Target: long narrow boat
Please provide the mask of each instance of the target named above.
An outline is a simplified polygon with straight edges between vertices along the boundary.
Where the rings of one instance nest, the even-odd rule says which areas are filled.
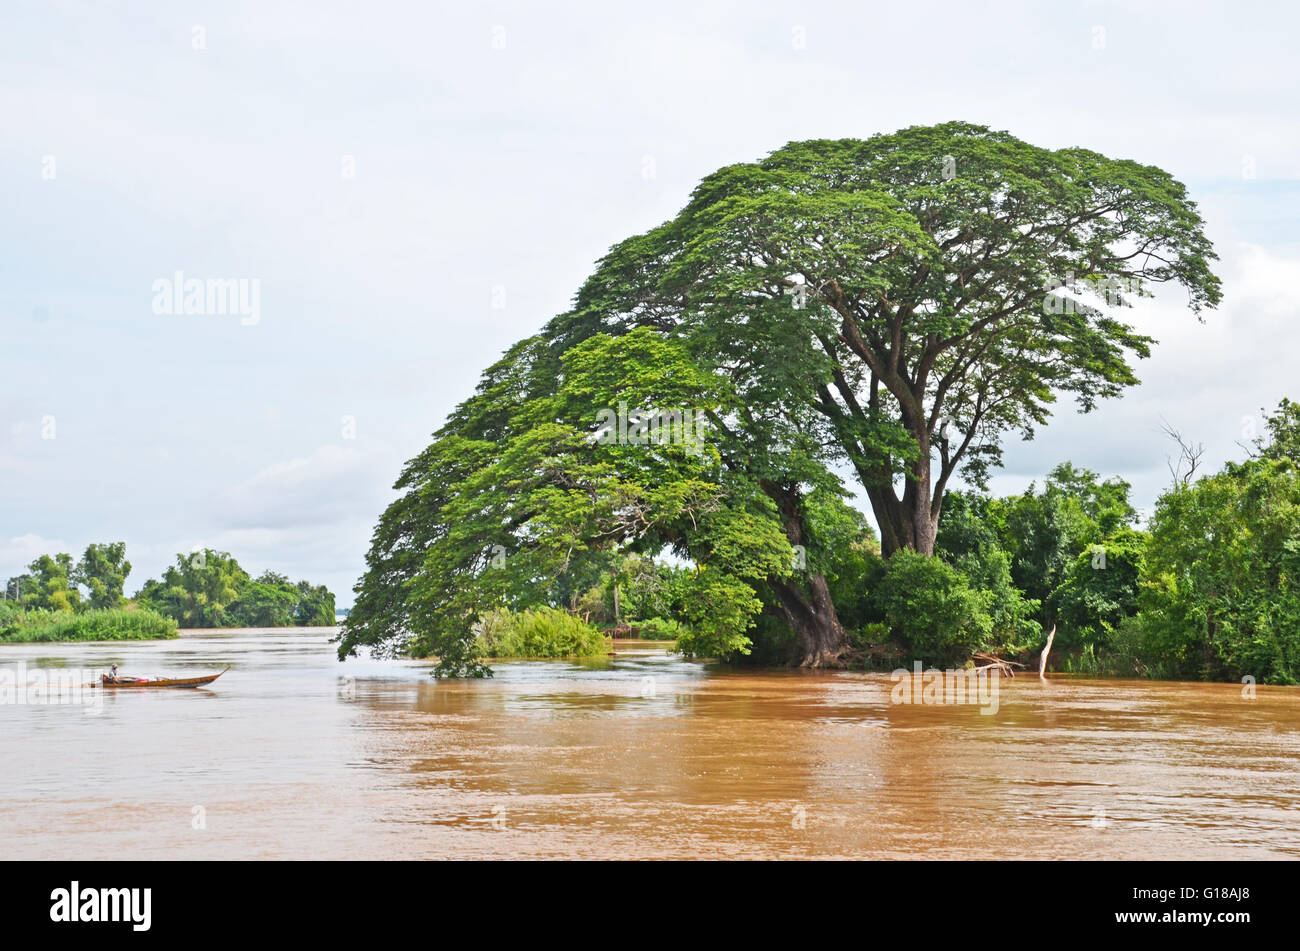
[[[222,671],[216,674],[190,678],[159,678],[155,679],[137,678],[119,678],[113,682],[101,678],[100,682],[94,682],[84,685],[88,687],[101,687],[105,689],[141,688],[154,687],[193,688],[210,684],[231,668],[229,666]]]

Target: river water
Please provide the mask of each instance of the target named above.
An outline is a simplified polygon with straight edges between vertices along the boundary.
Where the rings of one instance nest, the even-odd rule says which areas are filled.
[[[0,830],[5,858],[874,858],[1231,858],[1300,857],[1300,689],[1260,687],[1247,699],[1241,686],[1020,676],[1000,683],[996,713],[974,705],[895,704],[889,674],[736,671],[668,655],[655,643],[619,643],[617,657],[580,663],[545,661],[501,663],[493,680],[433,682],[426,662],[334,661],[331,629],[189,631],[167,642],[0,645],[0,667],[34,681],[55,667],[192,676],[233,667],[208,689],[106,692],[96,705],[0,704]]]

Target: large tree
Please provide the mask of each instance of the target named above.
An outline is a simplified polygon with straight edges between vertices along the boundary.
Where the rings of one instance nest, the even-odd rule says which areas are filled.
[[[174,619],[184,628],[224,627],[229,625],[228,613],[250,580],[247,573],[230,553],[205,549],[190,555],[177,554],[175,565],[167,567],[160,581],[152,579],[146,581],[135,598],[142,605]]]
[[[25,607],[64,611],[80,609],[82,603],[81,594],[75,583],[75,562],[70,554],[60,553],[53,556],[43,554],[31,562],[25,583],[14,587],[21,588],[20,601]]]
[[[566,346],[595,332],[618,333],[643,324],[680,333],[692,341],[696,358],[735,374],[755,418],[780,419],[800,404],[822,415],[837,454],[855,470],[871,503],[886,556],[902,548],[932,553],[945,489],[957,471],[979,485],[1000,457],[1000,441],[1011,430],[1030,438],[1060,392],[1074,393],[1084,411],[1136,381],[1130,360],[1148,355],[1152,340],[1116,317],[1116,311],[1161,282],[1183,285],[1193,313],[1219,302],[1219,283],[1207,264],[1215,255],[1183,186],[1163,170],[1077,148],[1047,150],[980,126],[954,122],[860,140],[817,140],[789,144],[759,163],[728,166],[705,178],[677,218],[615,247],[580,292],[573,311],[554,321],[549,331]]]
[[[575,305],[486,371],[480,390],[454,412],[431,446],[408,464],[397,485],[405,494],[381,517],[340,653],[363,645],[456,650],[472,616],[491,600],[521,596],[520,582],[558,584],[621,547],[662,543],[717,559],[704,529],[678,521],[671,497],[655,512],[643,455],[593,450],[583,441],[580,413],[671,380],[686,403],[708,407],[718,471],[705,480],[688,466],[654,474],[698,489],[707,482],[719,511],[773,522],[804,567],[792,573],[777,559],[763,579],[752,575],[764,557],[730,572],[731,592],[753,613],[742,586],[793,629],[802,666],[835,665],[847,646],[828,575],[830,554],[814,513],[840,502],[836,466],[848,465],[863,485],[881,530],[881,552],[933,552],[944,491],[957,471],[981,486],[1008,430],[1031,436],[1060,391],[1074,392],[1085,409],[1136,381],[1129,360],[1147,355],[1151,342],[1111,312],[1162,281],[1184,285],[1193,312],[1219,301],[1218,283],[1206,263],[1214,256],[1184,188],[1163,171],[1079,149],[1045,150],[978,126],[952,123],[868,139],[793,143],[758,163],[725,167],[704,180],[677,218],[614,247],[576,296]],[[652,331],[630,348],[658,348],[664,374],[646,376],[610,341]],[[491,573],[484,553],[490,532],[523,543],[513,571]],[[617,521],[630,505],[640,513],[645,534],[634,540]]]
[[[106,544],[94,543],[88,545],[73,575],[74,580],[88,589],[88,603],[90,607],[102,609],[121,607],[125,602],[123,591],[126,577],[130,574],[132,566],[126,559],[126,544],[120,541]]]

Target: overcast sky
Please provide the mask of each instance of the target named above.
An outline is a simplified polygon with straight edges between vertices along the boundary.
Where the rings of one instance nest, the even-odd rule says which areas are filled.
[[[15,574],[36,555],[125,539],[133,566],[127,592],[197,545],[229,550],[254,574],[270,568],[330,586],[348,606],[373,526],[398,472],[500,352],[562,310],[605,249],[676,214],[702,175],[804,138],[857,137],[954,119],[990,125],[1044,147],[1081,146],[1163,167],[1188,185],[1220,253],[1225,301],[1199,325],[1174,292],[1128,313],[1162,343],[1138,369],[1144,385],[1084,417],[1067,401],[1033,443],[1011,442],[996,491],[1017,491],[1062,459],[1129,479],[1142,507],[1168,482],[1161,418],[1206,444],[1211,468],[1235,456],[1260,408],[1300,393],[1295,364],[1300,347],[1300,76],[1292,53],[1300,14],[1281,4],[963,3],[287,3],[6,4],[0,29],[0,515],[0,578]],[[258,280],[258,314],[156,314],[154,284],[180,271],[188,277]]]

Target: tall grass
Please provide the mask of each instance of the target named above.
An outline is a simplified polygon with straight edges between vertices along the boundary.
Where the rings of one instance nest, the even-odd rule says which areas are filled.
[[[612,651],[612,642],[591,624],[558,608],[541,607],[514,613],[503,608],[493,610],[484,616],[475,627],[476,638],[481,655],[492,658],[545,658],[602,655]]]
[[[0,643],[166,639],[177,637],[176,621],[146,609],[126,608],[124,609],[88,610],[78,613],[42,610],[21,612],[7,611],[0,615]]]

